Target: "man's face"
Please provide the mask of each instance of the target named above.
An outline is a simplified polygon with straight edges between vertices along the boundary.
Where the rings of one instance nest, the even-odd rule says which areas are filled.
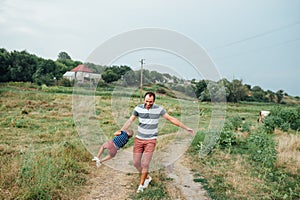
[[[152,96],[146,95],[145,98],[145,108],[149,110],[154,103],[154,97]]]

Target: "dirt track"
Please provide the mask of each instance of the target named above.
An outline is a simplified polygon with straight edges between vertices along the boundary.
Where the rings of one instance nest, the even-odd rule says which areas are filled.
[[[128,173],[113,169],[103,164],[100,168],[96,168],[96,165],[94,171],[91,175],[91,177],[95,177],[89,180],[87,185],[85,189],[86,193],[78,199],[93,200],[114,200],[131,199],[127,196],[131,193],[135,193],[139,177],[138,173]],[[188,166],[187,158],[183,156],[181,158],[171,165],[165,168],[166,174],[173,180],[167,184],[167,191],[169,196],[173,199],[184,199],[188,200],[192,199],[203,200],[208,200],[206,191],[202,188],[200,184],[193,181],[194,178]]]

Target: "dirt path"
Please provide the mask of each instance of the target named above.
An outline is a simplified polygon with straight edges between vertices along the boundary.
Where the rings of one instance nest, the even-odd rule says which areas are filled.
[[[92,172],[91,177],[95,177],[89,180],[85,189],[85,194],[77,199],[94,200],[115,200],[130,199],[129,194],[135,193],[139,177],[138,173],[128,173],[117,170],[103,164],[100,168],[96,168],[93,164],[93,166],[95,170]],[[194,177],[189,168],[187,158],[183,155],[179,160],[165,169],[167,176],[173,180],[167,183],[167,190],[168,194],[172,199],[189,200],[197,199],[198,200],[209,200],[210,198],[206,195],[206,191],[202,188],[200,184],[193,181]]]
[[[188,158],[181,154],[186,151],[187,144],[190,144],[191,137],[180,137],[180,139],[172,139],[172,145],[166,145],[166,140],[175,134],[170,134],[160,137],[159,137],[157,146],[151,162],[153,169],[164,169],[166,176],[172,180],[167,182],[166,188],[169,196],[173,199],[188,200],[196,199],[199,200],[206,200],[210,199],[206,195],[206,191],[202,188],[200,183],[194,182],[194,178]],[[136,192],[140,176],[132,164],[132,146],[117,153],[116,157],[108,161],[99,168],[95,167],[95,163],[91,163],[92,170],[91,179],[89,180],[85,189],[86,193],[78,199],[93,200],[117,200],[130,199],[129,195]]]
[[[95,178],[89,180],[85,189],[86,193],[82,196],[77,199],[92,200],[118,200],[127,199],[128,194],[134,193],[136,188],[131,181],[138,177],[137,174],[127,174],[123,172],[116,170],[104,165],[97,169],[94,165],[95,171],[90,175]]]
[[[174,199],[198,200],[210,200],[210,199],[207,194],[206,190],[204,190],[200,183],[197,183],[192,180],[194,180],[194,176],[189,167],[189,162],[185,156],[183,156],[173,164],[167,167],[166,171],[169,177],[173,179],[172,183],[175,188],[179,189],[181,193],[181,197],[179,199],[178,197],[173,195],[172,193],[174,190],[169,192],[169,195]]]

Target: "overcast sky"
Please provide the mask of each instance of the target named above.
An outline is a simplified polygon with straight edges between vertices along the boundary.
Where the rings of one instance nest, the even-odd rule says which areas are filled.
[[[59,52],[64,51],[68,53],[73,60],[85,61],[97,47],[114,36],[133,30],[152,27],[175,31],[189,38],[204,48],[215,64],[221,77],[229,79],[242,79],[244,84],[256,85],[260,86],[265,90],[271,90],[275,92],[282,89],[290,95],[300,96],[299,78],[300,72],[300,0],[294,0],[153,0],[149,1],[141,0],[89,0],[85,1],[69,0],[0,0],[0,46],[10,51],[17,50],[24,50],[41,57],[56,60]],[[184,61],[162,52],[152,52],[148,50],[132,53],[117,60],[116,64],[127,64],[136,69],[139,65],[139,60],[143,57],[150,68],[156,64],[161,66],[180,65],[178,73],[187,71]],[[188,78],[200,79],[202,77],[193,77],[193,72],[188,72]]]

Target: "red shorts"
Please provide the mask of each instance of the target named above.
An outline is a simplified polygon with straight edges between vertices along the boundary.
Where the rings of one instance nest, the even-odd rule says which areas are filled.
[[[145,140],[137,138],[135,138],[134,143],[133,151],[133,155],[134,165],[136,166],[140,166],[144,168],[149,168],[150,162],[152,158],[153,153],[155,149],[156,143],[156,139]]]
[[[117,152],[117,148],[116,148],[114,143],[112,142],[114,141],[110,141],[106,142],[101,146],[105,149],[107,149],[111,157],[114,157],[115,156]]]

